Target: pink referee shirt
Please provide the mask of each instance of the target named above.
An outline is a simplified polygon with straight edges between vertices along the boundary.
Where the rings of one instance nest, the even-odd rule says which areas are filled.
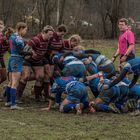
[[[125,55],[125,54],[127,50],[129,45],[134,45],[135,44],[135,40],[134,33],[130,30],[126,30],[125,32],[121,32],[119,36],[119,45],[118,43],[119,47],[118,45],[119,49],[119,54],[121,55]],[[134,49],[132,51],[135,55],[135,49]]]

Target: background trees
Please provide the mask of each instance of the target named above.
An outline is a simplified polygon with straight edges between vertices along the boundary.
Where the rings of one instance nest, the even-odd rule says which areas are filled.
[[[139,17],[140,9],[140,1],[138,0],[82,0],[28,0],[0,0],[0,19],[4,20],[5,24],[8,26],[14,26],[19,21],[23,21],[28,23],[29,29],[29,34],[31,35],[35,34],[43,28],[46,24],[50,24],[55,27],[60,24],[66,24],[69,29],[69,34],[75,33],[79,33],[82,37],[89,38],[93,38],[93,36],[97,38],[116,38],[118,33],[117,22],[119,18],[124,17],[133,19],[133,24],[130,20],[130,24],[132,24],[133,28],[138,36],[139,32],[138,26],[139,28],[140,15]]]

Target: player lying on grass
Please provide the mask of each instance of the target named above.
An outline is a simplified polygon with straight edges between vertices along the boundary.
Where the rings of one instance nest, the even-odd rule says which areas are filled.
[[[140,85],[136,85],[132,88],[129,90],[128,86],[128,82],[129,81],[125,80],[122,82],[120,82],[114,86],[107,90],[103,90],[103,86],[104,84],[109,85],[111,81],[105,79],[103,83],[98,85],[98,89],[101,91],[97,98],[96,98],[94,102],[93,100],[90,104],[91,110],[93,109],[97,111],[113,112],[117,113],[124,112],[133,111],[137,109],[137,101],[139,100],[140,96]]]
[[[78,78],[71,76],[66,77],[62,77],[59,75],[55,76],[55,83],[53,84],[51,92],[54,93],[55,93],[55,102],[60,106],[59,110],[61,111],[59,112],[69,112],[70,110],[77,109],[78,109],[77,112],[78,113],[83,111],[81,110],[87,107],[88,107],[88,98],[87,89],[83,82],[90,81],[90,80],[95,78],[98,77],[98,74],[93,75],[89,76],[88,76],[84,78]],[[63,92],[67,95],[66,96],[65,98],[61,103],[61,96]],[[51,103],[50,101],[49,107],[42,110],[49,110],[51,107]]]
[[[124,77],[129,73],[133,73],[133,78],[130,84],[129,83],[129,88],[131,88],[135,85],[138,80],[140,73],[140,57],[136,57],[136,58],[129,61],[125,64],[121,72],[119,77],[110,83],[110,85],[104,85],[104,89],[106,89],[110,88],[121,81],[121,79],[122,81]]]

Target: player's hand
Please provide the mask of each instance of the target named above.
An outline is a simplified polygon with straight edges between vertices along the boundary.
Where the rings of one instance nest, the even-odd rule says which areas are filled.
[[[115,57],[112,57],[111,61],[114,63],[116,59]]]
[[[126,61],[127,57],[128,56],[123,56],[120,61],[121,63]]]

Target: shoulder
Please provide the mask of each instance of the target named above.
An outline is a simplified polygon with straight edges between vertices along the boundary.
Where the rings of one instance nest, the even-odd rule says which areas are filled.
[[[122,69],[127,70],[131,69],[132,65],[131,67],[131,61],[128,61],[124,66],[125,67]]]
[[[131,30],[127,30],[126,33],[127,36],[134,36],[134,34]]]
[[[33,40],[35,42],[39,43],[41,40],[41,34],[40,34],[36,36],[35,36],[30,40]]]
[[[15,42],[19,43],[23,43],[23,38],[16,33],[14,34],[12,35],[14,36],[10,36],[15,40]]]
[[[28,45],[36,45],[40,43],[41,39],[40,35],[36,35],[38,36],[34,36],[28,43]]]
[[[65,39],[63,40],[65,45],[70,45],[70,41],[67,39]]]

